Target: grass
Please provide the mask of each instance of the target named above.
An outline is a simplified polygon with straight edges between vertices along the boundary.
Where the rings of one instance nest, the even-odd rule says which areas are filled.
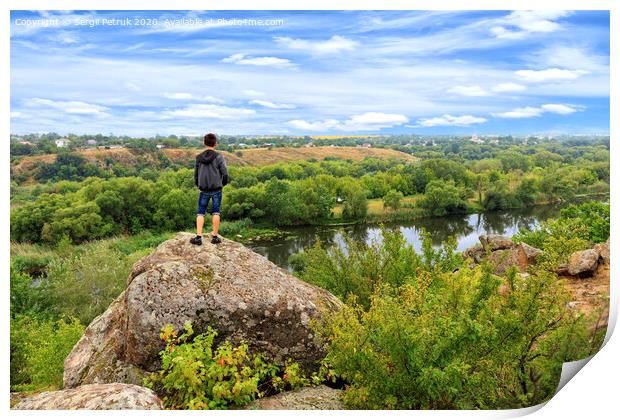
[[[401,201],[401,208],[397,210],[387,209],[384,207],[382,198],[372,199],[368,199],[368,216],[371,217],[384,216],[388,217],[401,213],[410,213],[417,203],[423,196],[422,194],[415,194],[417,195],[406,196]],[[343,205],[338,205],[332,209],[333,216],[339,219],[342,215]]]

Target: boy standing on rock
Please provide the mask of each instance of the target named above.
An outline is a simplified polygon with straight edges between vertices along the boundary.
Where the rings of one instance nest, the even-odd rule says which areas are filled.
[[[210,199],[212,202],[212,227],[213,225],[211,244],[217,244],[222,241],[218,236],[218,232],[220,221],[220,209],[222,198],[222,189],[228,182],[228,174],[226,164],[222,155],[215,151],[215,147],[217,143],[217,136],[212,133],[204,135],[204,144],[207,149],[196,157],[196,161],[194,175],[195,184],[200,190],[198,202],[198,208],[196,221],[197,235],[189,240],[191,244],[198,245],[202,245],[202,233],[204,222],[204,216]]]

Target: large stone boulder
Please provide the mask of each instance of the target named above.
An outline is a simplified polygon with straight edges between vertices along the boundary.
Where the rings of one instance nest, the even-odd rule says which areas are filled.
[[[523,249],[525,253],[527,258],[528,264],[535,264],[540,256],[542,255],[543,251],[539,249],[538,249],[523,242],[519,244]]]
[[[97,384],[85,385],[75,388],[49,392],[43,392],[23,399],[11,408],[19,410],[75,410],[79,409],[96,410],[110,410],[114,409],[123,410],[135,409],[144,410],[152,410],[163,409],[163,403],[152,390],[137,385],[117,383]]]
[[[568,265],[568,274],[572,276],[589,277],[597,270],[600,255],[597,250],[593,249],[574,252],[569,258]]]
[[[165,347],[160,337],[160,329],[169,323],[178,331],[189,320],[198,334],[210,326],[218,331],[217,343],[227,339],[236,344],[242,341],[247,342],[251,351],[264,353],[269,361],[282,364],[289,358],[296,360],[307,371],[314,370],[316,361],[323,357],[325,349],[309,327],[310,320],[321,316],[322,311],[335,310],[341,305],[340,301],[328,292],[316,286],[301,281],[241,244],[222,238],[222,243],[217,245],[206,243],[200,247],[190,244],[191,233],[179,233],[176,237],[163,243],[151,254],[136,263],[129,277],[127,289],[103,314],[92,322],[65,361],[64,387],[74,387],[81,384],[119,382],[139,383],[144,376],[160,367],[159,352]]]
[[[609,264],[610,262],[610,241],[609,239],[604,243],[602,243],[595,245],[594,250],[599,253],[600,258],[605,264]]]
[[[484,234],[479,236],[480,243],[484,249],[491,251],[510,249],[514,247],[515,243],[509,238],[499,235],[488,235]]]
[[[503,276],[510,267],[516,267],[519,272],[526,272],[528,265],[528,257],[523,247],[520,244],[508,249],[500,249],[493,252],[489,255],[488,260],[492,265],[494,270],[494,274]]]
[[[464,250],[462,255],[466,259],[470,259],[476,264],[480,264],[485,256],[486,253],[482,245],[477,244]]]
[[[269,397],[258,399],[245,406],[244,409],[275,410],[343,410],[345,407],[342,401],[342,390],[330,388],[324,385],[302,388],[292,391],[288,391]]]

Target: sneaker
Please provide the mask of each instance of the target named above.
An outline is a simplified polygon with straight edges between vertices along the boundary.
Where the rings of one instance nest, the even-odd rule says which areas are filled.
[[[222,242],[220,238],[217,236],[213,236],[212,240],[211,241],[212,244],[218,244]]]
[[[202,245],[202,237],[200,236],[196,236],[190,239],[190,243],[194,245]]]

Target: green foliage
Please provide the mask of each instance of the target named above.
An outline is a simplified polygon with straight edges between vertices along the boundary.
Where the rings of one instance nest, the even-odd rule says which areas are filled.
[[[306,251],[299,257],[304,263],[297,265],[298,274],[305,280],[328,290],[343,300],[347,300],[353,297],[366,309],[370,304],[371,297],[377,287],[385,283],[395,287],[416,281],[418,270],[424,268],[440,271],[452,271],[461,264],[461,255],[455,252],[456,242],[450,241],[439,250],[432,249],[430,237],[423,231],[423,254],[418,256],[412,245],[408,244],[400,231],[382,228],[382,242],[375,241],[369,246],[363,241],[356,241],[348,235],[344,235],[346,251],[342,247],[323,248],[319,240],[314,247]]]
[[[467,194],[463,188],[459,187],[452,181],[443,181],[435,180],[430,182],[426,187],[426,191],[423,197],[419,202],[420,207],[424,209],[430,216],[443,216],[449,214],[465,213],[467,210],[467,204],[465,201]]]
[[[58,321],[42,320],[28,316],[23,316],[11,320],[11,390],[33,390],[46,388],[57,389],[62,388],[63,381],[64,361],[66,357],[83,334],[84,328],[77,319],[72,318],[67,321],[62,319]]]
[[[126,280],[133,264],[142,254],[124,255],[105,242],[100,242],[91,246],[85,247],[62,258],[54,258],[47,267],[47,277],[43,279],[38,287],[46,297],[49,310],[53,310],[57,316],[71,316],[79,319],[83,324],[87,325],[97,316],[104,312],[109,305],[124,289],[126,285]]]
[[[404,197],[403,193],[399,191],[393,190],[388,191],[383,198],[384,207],[389,208],[396,210],[401,207],[401,201]]]
[[[594,243],[599,243],[604,242],[610,237],[610,204],[595,201],[591,201],[578,205],[571,205],[566,208],[561,210],[561,220],[576,220],[587,228],[587,237],[585,238]]]
[[[364,409],[460,409],[515,408],[540,403],[552,395],[557,385],[562,362],[584,358],[594,347],[585,320],[567,309],[568,296],[555,277],[547,272],[538,272],[525,279],[512,271],[505,280],[492,275],[489,267],[470,269],[464,265],[455,273],[429,270],[413,265],[408,272],[418,273],[402,285],[381,283],[370,296],[370,305],[366,307],[352,299],[340,311],[326,319],[325,323],[317,328],[320,334],[331,342],[325,361],[348,385],[343,401],[351,408]],[[499,293],[501,283],[506,284],[507,292]]]
[[[363,219],[366,215],[368,210],[367,207],[367,192],[362,187],[355,183],[344,183],[341,187],[341,192],[343,200],[344,200],[342,214],[343,218],[347,220],[358,220]]]
[[[230,406],[243,405],[264,394],[269,386],[274,391],[278,392],[288,389],[292,389],[309,384],[309,380],[305,378],[297,363],[290,362],[285,366],[283,375],[279,376],[279,366],[266,363],[261,355],[251,355],[248,350],[248,345],[243,343],[235,347],[227,340],[214,349],[214,341],[217,334],[210,326],[205,333],[195,335],[191,323],[186,323],[182,334],[178,336],[171,325],[167,325],[161,332],[161,337],[166,343],[165,349],[160,352],[162,360],[162,369],[146,378],[144,383],[163,397],[165,407],[173,409],[224,409]]]
[[[598,202],[587,202],[579,205],[572,205],[562,210],[560,218],[544,222],[535,230],[528,230],[522,229],[514,236],[514,240],[526,243],[545,251],[546,263],[550,266],[564,263],[574,251],[586,249],[595,243],[604,242],[609,238],[610,228],[610,205]]]

